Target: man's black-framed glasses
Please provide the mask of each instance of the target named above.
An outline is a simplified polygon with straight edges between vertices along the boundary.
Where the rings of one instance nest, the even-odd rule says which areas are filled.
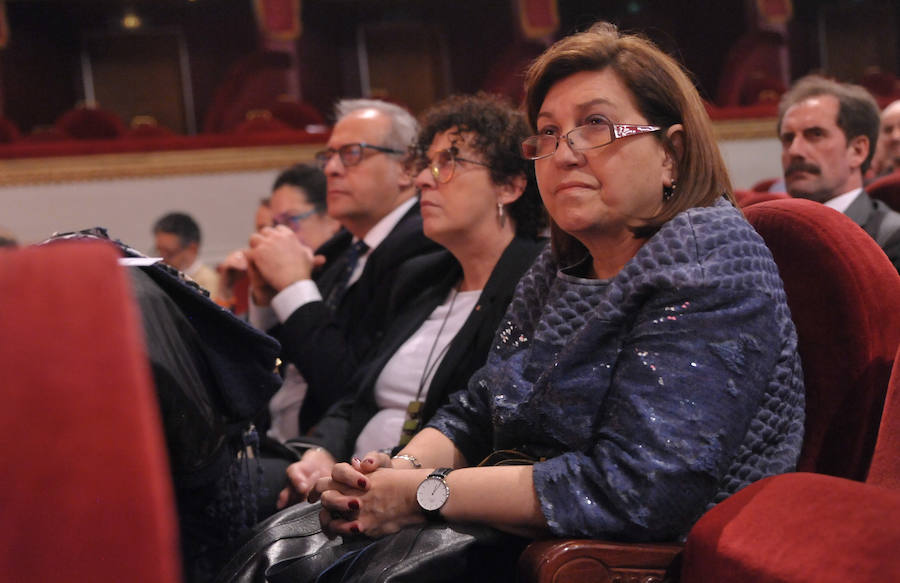
[[[417,167],[417,171],[420,172],[425,168],[429,168],[432,175],[437,182],[444,184],[450,181],[453,177],[457,162],[464,162],[490,168],[489,164],[458,156],[458,148],[453,147],[439,151],[434,159],[430,160],[425,157],[421,158]]]
[[[346,144],[337,148],[329,148],[315,154],[315,162],[322,170],[336,153],[345,167],[353,166],[358,164],[362,161],[364,153],[364,149],[371,149],[379,152],[393,154],[405,154],[406,152],[392,148],[359,142]]]
[[[560,140],[565,139],[572,151],[580,151],[603,147],[618,139],[662,130],[661,126],[626,124],[620,124],[599,120],[592,123],[576,127],[564,135],[541,134],[532,136],[524,140],[521,145],[521,152],[524,158],[534,160],[549,157],[557,151]]]
[[[274,226],[284,225],[296,233],[300,228],[301,222],[317,213],[314,207],[313,209],[299,214],[293,214],[286,212],[275,216],[272,220],[273,227]]]

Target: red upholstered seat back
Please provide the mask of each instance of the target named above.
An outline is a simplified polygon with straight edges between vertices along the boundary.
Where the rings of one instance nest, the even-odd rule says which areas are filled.
[[[160,583],[180,580],[174,502],[156,398],[144,352],[137,308],[131,298],[130,287],[113,248],[98,242],[69,242],[0,253],[0,380],[5,405],[0,408],[0,450],[4,455],[4,476],[0,490],[0,579],[12,582],[40,581]]]
[[[889,384],[874,454],[866,481],[871,484],[890,488],[900,491],[900,348],[894,363],[893,371]]]
[[[689,534],[684,553],[680,583],[837,583],[900,580],[900,555],[897,551],[900,538],[900,521],[896,518],[900,505],[900,491],[821,474],[793,473],[770,477],[750,485],[708,511],[695,525]]]
[[[737,189],[734,194],[739,206],[743,209],[748,206],[762,202],[773,200],[777,200],[789,198],[788,193],[770,192],[751,190],[747,190]]]
[[[79,139],[112,139],[120,137],[126,133],[126,127],[120,118],[113,112],[91,107],[77,107],[61,115],[54,125],[57,129],[67,136]]]
[[[872,455],[891,368],[900,340],[900,277],[876,243],[846,216],[820,204],[801,199],[788,199],[760,203],[745,208],[744,212],[771,250],[784,281],[789,305],[798,331],[799,347],[806,383],[806,432],[798,470],[835,475],[861,481],[865,478]]]
[[[897,170],[868,184],[865,189],[869,195],[873,198],[881,200],[896,211],[900,211],[900,170]]]

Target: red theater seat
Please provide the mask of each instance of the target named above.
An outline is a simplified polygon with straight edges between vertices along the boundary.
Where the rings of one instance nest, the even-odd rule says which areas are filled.
[[[881,200],[896,211],[900,211],[900,170],[897,170],[868,184],[865,189],[869,195],[873,198]]]
[[[872,463],[865,483],[811,473],[798,473],[772,477],[754,484],[709,511],[691,530],[684,556],[683,581],[693,583],[728,581],[738,583],[798,583],[810,581],[829,583],[852,581],[900,581],[900,469],[900,355],[898,351],[894,366]]]
[[[900,339],[900,277],[874,240],[846,216],[818,203],[799,199],[787,199],[756,204],[744,209],[745,215],[763,237],[772,252],[784,282],[791,313],[798,330],[799,350],[804,371],[807,394],[806,413],[806,432],[798,470],[827,474],[863,481],[869,467],[891,369]]]
[[[119,117],[115,113],[94,107],[79,106],[65,113],[56,120],[55,126],[58,130],[67,136],[77,139],[113,139],[124,135],[127,129]]]
[[[145,356],[137,308],[131,297],[130,285],[112,247],[99,243],[69,242],[0,253],[0,376],[5,404],[0,410],[0,449],[4,454],[4,473],[0,493],[3,526],[0,531],[0,580],[12,582],[169,583],[181,580],[174,498],[157,402]]]
[[[245,120],[247,111],[265,108],[288,90],[287,81],[292,65],[292,58],[289,54],[277,51],[262,50],[243,57],[232,66],[217,89],[204,119],[203,130],[206,133],[229,132]]]

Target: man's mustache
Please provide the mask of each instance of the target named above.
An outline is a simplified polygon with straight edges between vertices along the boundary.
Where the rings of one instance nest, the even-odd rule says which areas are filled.
[[[787,176],[795,172],[800,171],[812,174],[821,174],[821,169],[817,165],[807,162],[797,161],[789,164],[784,171],[784,175]]]

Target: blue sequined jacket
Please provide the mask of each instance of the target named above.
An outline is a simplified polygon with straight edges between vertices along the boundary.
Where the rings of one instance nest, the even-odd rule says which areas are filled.
[[[585,280],[560,271],[548,248],[521,280],[486,363],[428,424],[449,436],[470,463],[476,463],[493,450],[515,448],[545,459],[534,466],[534,487],[553,535],[639,541],[681,539],[705,510],[755,480],[794,469],[803,438],[804,392],[796,335],[777,268],[767,247],[738,211],[722,199],[716,206],[686,210],[664,225],[611,280]]]

